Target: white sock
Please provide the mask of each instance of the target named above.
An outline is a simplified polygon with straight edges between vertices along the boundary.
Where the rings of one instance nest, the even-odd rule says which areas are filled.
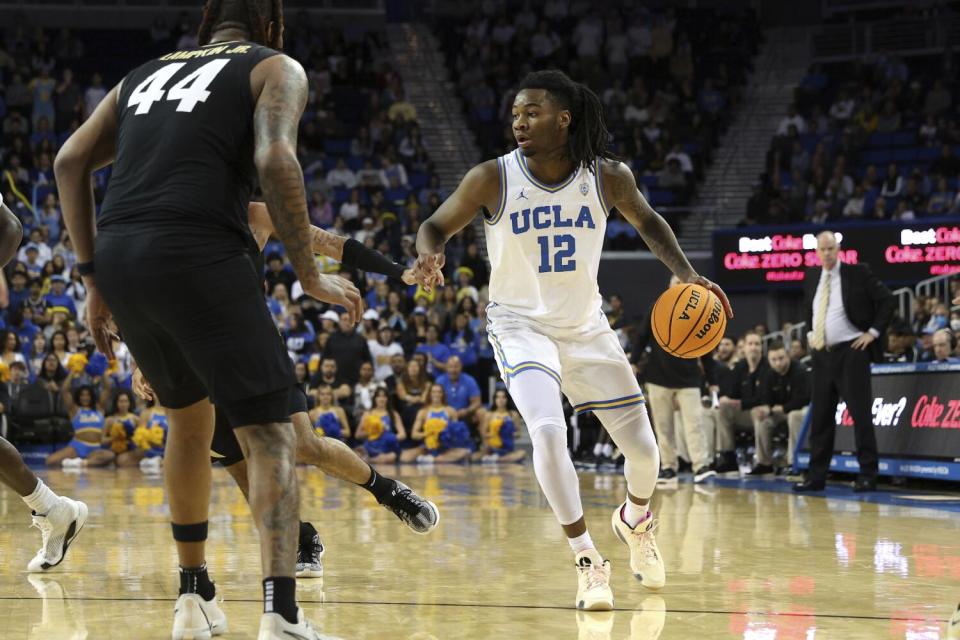
[[[59,496],[46,486],[39,478],[36,487],[31,494],[22,498],[27,505],[38,515],[47,515],[59,499]]]
[[[572,550],[576,554],[595,548],[594,544],[588,531],[581,535],[573,538],[568,538],[568,542]]]
[[[627,500],[621,514],[621,518],[626,524],[632,528],[634,528],[648,517],[649,513],[646,506],[640,506],[628,499]]]
[[[599,443],[597,443],[594,448],[593,451],[593,455],[595,456],[599,456],[602,452],[603,445]]]
[[[608,457],[612,457],[613,451],[613,445],[609,443],[608,443],[603,446],[602,452],[604,456]]]

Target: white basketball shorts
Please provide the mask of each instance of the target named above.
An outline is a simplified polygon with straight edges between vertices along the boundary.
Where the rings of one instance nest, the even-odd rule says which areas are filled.
[[[574,330],[560,330],[523,317],[491,302],[487,309],[488,333],[502,378],[509,389],[511,379],[526,371],[541,370],[554,379],[577,412],[609,410],[644,403],[643,394],[615,332],[611,329],[605,315],[600,313],[588,324]]]

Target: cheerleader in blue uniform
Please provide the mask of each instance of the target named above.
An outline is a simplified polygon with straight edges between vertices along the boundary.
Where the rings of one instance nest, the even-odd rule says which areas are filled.
[[[346,414],[342,407],[336,405],[332,389],[328,386],[322,386],[317,389],[315,393],[317,404],[309,413],[310,420],[315,432],[318,436],[331,438],[344,441],[351,437],[350,429]]]
[[[92,386],[85,385],[73,390],[72,385],[74,380],[84,369],[87,364],[86,359],[75,354],[75,361],[71,364],[70,373],[63,382],[61,395],[74,429],[74,436],[67,446],[60,449],[48,456],[45,462],[47,466],[62,466],[66,468],[95,467],[106,466],[114,462],[116,455],[104,442],[108,435],[105,431],[105,421],[103,400],[110,397],[111,389],[110,376],[102,376],[93,377],[94,383],[102,382],[102,391],[99,403]]]
[[[140,424],[140,417],[133,411],[135,404],[132,393],[125,389],[121,389],[118,393],[114,402],[114,411],[106,418],[104,431],[105,435],[105,445],[110,447],[116,456],[116,463],[118,467],[124,467],[137,466],[143,455],[134,443],[133,439],[135,431]]]
[[[472,460],[487,463],[509,463],[522,462],[525,458],[526,452],[515,448],[515,438],[520,420],[519,413],[509,408],[509,397],[506,389],[499,389],[495,392],[491,409],[487,412],[481,424],[481,432],[483,439],[483,449],[472,456]]]
[[[455,420],[456,410],[448,406],[443,385],[432,384],[429,393],[429,402],[418,414],[411,435],[412,439],[424,441],[422,445],[403,451],[402,461],[409,462],[415,461],[419,464],[448,463],[460,462],[468,458],[473,450],[473,443],[470,437],[469,430],[465,423]]]
[[[373,407],[362,415],[356,434],[356,439],[365,441],[363,445],[355,450],[361,457],[372,463],[392,463],[397,461],[400,451],[400,442],[406,439],[407,435],[406,430],[399,415],[392,407],[388,391],[384,388],[378,388],[374,394],[373,401]]]

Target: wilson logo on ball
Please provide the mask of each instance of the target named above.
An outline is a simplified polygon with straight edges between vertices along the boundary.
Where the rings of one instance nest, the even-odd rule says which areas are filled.
[[[680,284],[670,288],[660,296],[654,306],[651,324],[654,336],[658,343],[664,350],[672,355],[683,358],[695,358],[707,354],[715,348],[723,337],[726,326],[726,317],[719,299],[714,293],[702,286],[693,284]]]

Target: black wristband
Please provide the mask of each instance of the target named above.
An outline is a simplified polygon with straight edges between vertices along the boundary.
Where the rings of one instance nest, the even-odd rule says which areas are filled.
[[[392,278],[400,279],[405,269],[402,265],[396,264],[380,252],[366,248],[362,243],[350,238],[345,241],[343,252],[342,263],[347,266],[352,266],[364,271],[387,275]]]
[[[94,261],[88,261],[90,262],[79,263],[75,264],[80,275],[83,276],[91,275],[95,274]]]

